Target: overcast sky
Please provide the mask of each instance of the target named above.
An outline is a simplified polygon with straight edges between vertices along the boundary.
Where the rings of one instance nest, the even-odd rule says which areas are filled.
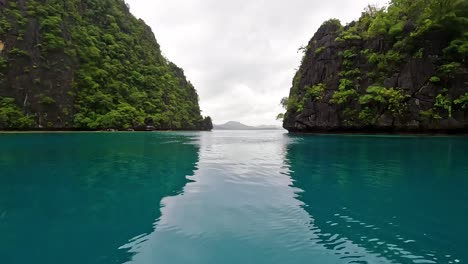
[[[306,45],[323,21],[333,18],[339,18],[344,24],[357,19],[368,3],[383,6],[389,0],[207,0],[126,0],[133,14],[142,19],[151,26],[165,56],[184,69],[187,77],[193,83],[199,94],[202,114],[211,116],[217,125],[229,121],[239,121],[249,125],[272,124],[280,124],[274,117],[283,110],[279,104],[281,98],[288,95],[295,71],[299,66],[302,55],[297,53],[299,47]]]

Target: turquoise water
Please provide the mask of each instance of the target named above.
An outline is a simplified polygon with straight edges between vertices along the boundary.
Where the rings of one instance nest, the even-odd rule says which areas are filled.
[[[242,132],[218,131],[214,132],[142,133],[13,134],[0,134],[0,263],[78,264],[87,263],[175,264],[184,263],[319,263],[468,263],[468,138],[459,137],[327,136],[293,136],[280,131]]]

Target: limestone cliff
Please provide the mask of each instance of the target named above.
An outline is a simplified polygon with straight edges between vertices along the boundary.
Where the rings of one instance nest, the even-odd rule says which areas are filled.
[[[39,129],[56,130],[67,129],[86,130],[109,129],[141,129],[145,130],[174,129],[212,129],[211,121],[202,117],[195,88],[186,78],[183,71],[164,57],[150,28],[141,20],[134,17],[123,0],[24,0],[14,1],[0,0],[0,129]]]
[[[379,9],[374,7],[368,7],[359,20],[343,27],[338,20],[329,20],[321,26],[304,49],[305,53],[302,63],[294,78],[289,98],[285,102],[287,109],[284,120],[284,128],[293,132],[325,132],[329,131],[342,132],[466,132],[468,127],[468,4],[464,1],[419,1],[392,1],[388,8]]]

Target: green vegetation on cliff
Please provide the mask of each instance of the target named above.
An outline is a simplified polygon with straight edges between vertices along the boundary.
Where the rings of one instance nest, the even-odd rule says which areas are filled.
[[[468,82],[468,2],[463,0],[392,0],[386,8],[370,6],[363,12],[360,19],[343,27],[338,20],[334,19],[325,22],[318,31],[304,50],[304,58],[294,79],[287,105],[287,112],[284,116],[284,127],[293,131],[321,130],[371,129],[432,130],[463,129],[468,126],[467,106]],[[320,87],[320,96],[316,97],[317,87]]]
[[[35,121],[18,125],[11,120],[0,119],[0,128],[7,129],[43,128],[66,129],[104,129],[108,128],[123,129],[150,127],[154,129],[211,129],[211,122],[201,117],[197,92],[191,83],[187,81],[183,71],[163,56],[151,30],[144,22],[131,15],[125,2],[121,0],[30,0],[18,2],[0,0],[0,40],[5,46],[0,52],[0,97],[9,102],[13,102],[23,115]]]

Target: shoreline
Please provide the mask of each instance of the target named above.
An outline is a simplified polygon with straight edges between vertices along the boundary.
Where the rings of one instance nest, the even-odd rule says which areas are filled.
[[[78,133],[140,133],[161,132],[210,132],[212,131],[202,130],[163,130],[141,131],[105,131],[75,130],[27,130],[23,131],[19,130],[16,131],[12,130],[0,130],[0,134],[60,134],[71,133],[69,134]]]
[[[442,131],[429,131],[425,132],[411,131],[395,131],[397,132],[391,131],[289,131],[288,129],[288,133],[292,135],[352,135],[375,136],[380,136],[378,135],[385,136],[425,136],[429,137],[434,136],[451,136],[468,137],[468,131],[450,131],[446,132]]]
[[[335,136],[339,135],[348,136],[408,136],[431,137],[449,136],[460,137],[468,137],[468,132],[456,132],[458,133],[450,132],[446,133],[440,132],[402,132],[368,131],[312,131],[290,131],[286,130],[213,130],[209,131],[205,130],[163,130],[141,131],[111,131],[99,130],[95,131],[89,130],[27,130],[23,131],[19,130],[0,130],[0,135],[5,134],[69,134],[90,133],[95,134],[101,133],[105,134],[120,133],[159,133],[182,132],[203,132],[226,131],[236,132],[237,131],[283,131],[285,134],[303,136]]]

